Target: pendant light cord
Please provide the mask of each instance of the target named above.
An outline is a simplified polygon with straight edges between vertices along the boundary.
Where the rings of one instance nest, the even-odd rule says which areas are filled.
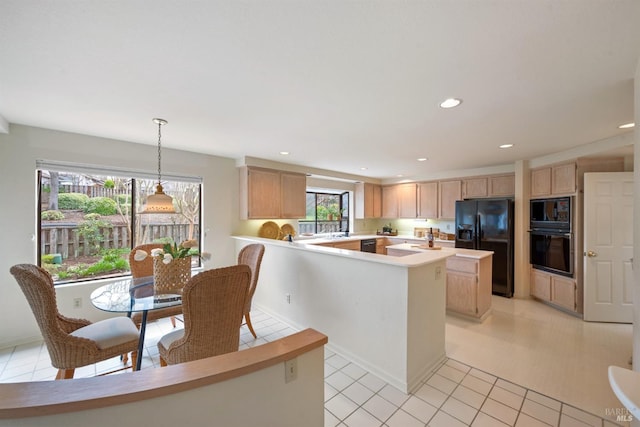
[[[161,185],[161,129],[162,123],[159,119],[158,122],[158,185]]]

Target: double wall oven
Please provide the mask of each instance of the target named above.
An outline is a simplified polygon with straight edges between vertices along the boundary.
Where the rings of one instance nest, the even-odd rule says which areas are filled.
[[[573,277],[574,243],[572,225],[572,197],[562,197],[561,198],[535,199],[530,201],[530,262],[534,268],[566,276]]]

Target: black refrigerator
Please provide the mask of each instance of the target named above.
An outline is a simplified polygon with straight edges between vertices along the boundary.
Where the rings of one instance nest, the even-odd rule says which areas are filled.
[[[456,209],[455,228],[456,232],[455,247],[471,249],[493,251],[492,274],[492,293],[500,296],[513,297],[513,255],[514,251],[513,242],[514,231],[513,222],[514,204],[512,199],[469,199],[456,202]]]

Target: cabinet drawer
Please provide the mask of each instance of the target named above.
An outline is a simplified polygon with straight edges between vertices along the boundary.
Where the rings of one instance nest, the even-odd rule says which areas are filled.
[[[478,272],[478,260],[455,256],[447,258],[446,265],[447,270],[457,271],[466,273],[477,274]]]

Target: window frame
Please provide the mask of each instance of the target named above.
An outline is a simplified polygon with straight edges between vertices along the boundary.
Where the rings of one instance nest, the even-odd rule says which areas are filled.
[[[37,259],[36,264],[42,267],[43,245],[43,222],[41,214],[44,210],[42,205],[43,201],[43,171],[53,171],[71,174],[81,174],[103,178],[120,177],[130,180],[130,201],[128,219],[130,223],[130,234],[128,238],[129,250],[133,249],[136,245],[138,223],[141,222],[141,215],[150,216],[155,214],[140,214],[137,209],[139,188],[138,183],[142,180],[151,180],[157,182],[157,176],[148,172],[114,168],[58,162],[43,161],[37,160],[36,171],[37,198],[36,221],[37,233],[36,237],[37,247],[36,255]],[[202,210],[203,196],[203,178],[193,176],[163,175],[162,184],[171,187],[171,182],[177,185],[188,184],[195,185],[197,189],[197,219],[193,224],[197,224],[197,230],[195,236],[201,249],[204,236],[203,231],[203,214]],[[69,280],[55,280],[54,285],[78,284],[107,279],[115,279],[130,276],[130,270],[121,274],[108,274],[101,276],[95,276],[76,278]],[[200,257],[193,257],[192,268],[202,268],[202,261]]]

